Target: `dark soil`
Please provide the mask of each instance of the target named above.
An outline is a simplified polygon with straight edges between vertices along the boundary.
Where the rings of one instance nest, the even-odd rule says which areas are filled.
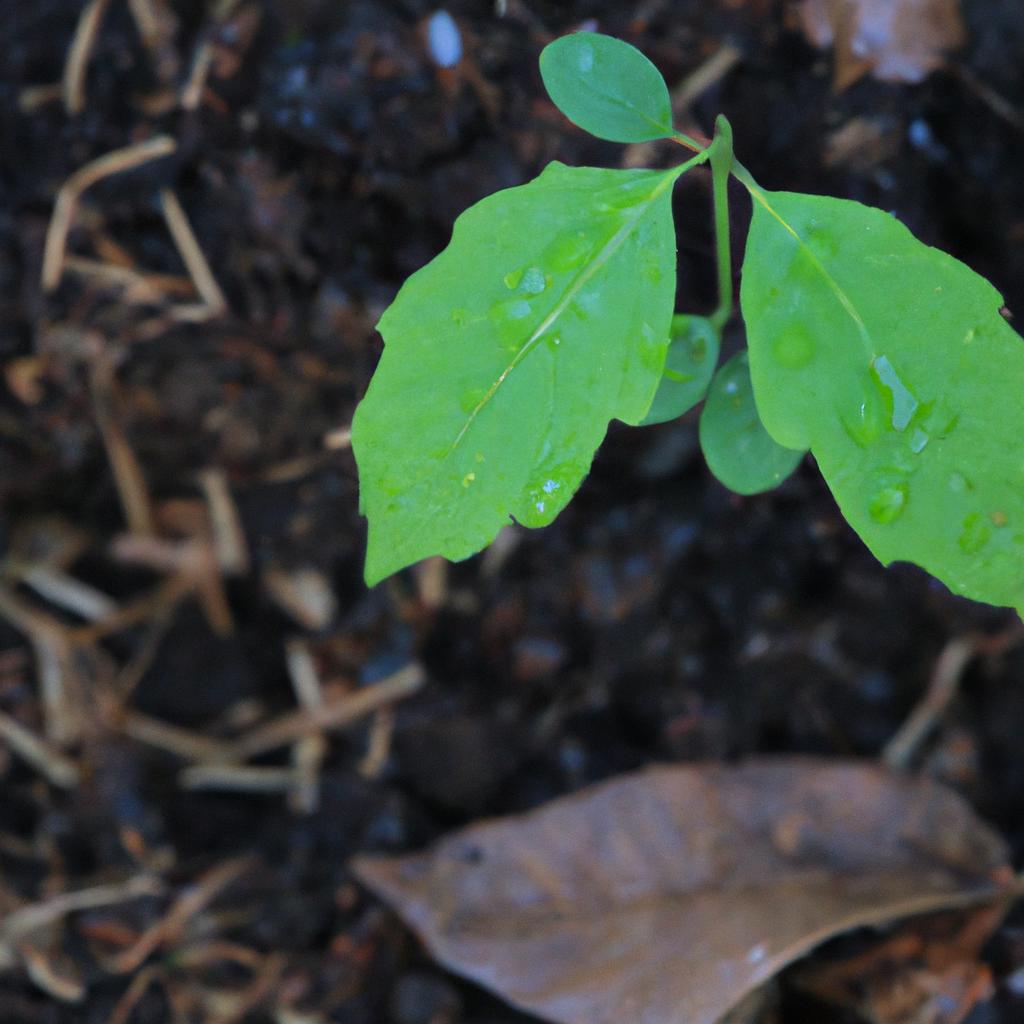
[[[253,860],[186,936],[254,950],[273,994],[238,1020],[272,1021],[275,1000],[314,1020],[361,1024],[493,1023],[529,1020],[434,966],[392,916],[353,884],[345,860],[358,851],[407,851],[477,817],[516,811],[653,760],[734,759],[760,751],[877,757],[921,695],[945,643],[967,633],[1003,634],[1017,617],[959,600],[916,568],[879,566],[847,527],[811,463],[774,493],[741,500],[711,481],[699,455],[694,418],[640,431],[614,426],[580,495],[550,529],[514,532],[507,546],[450,568],[436,601],[426,572],[408,572],[369,592],[360,579],[364,537],[351,452],[325,449],[324,437],[348,425],[381,350],[373,325],[405,277],[444,246],[457,213],[489,192],[530,179],[549,160],[616,166],[623,150],[573,131],[544,97],[535,60],[545,41],[587,19],[645,49],[674,86],[727,41],[744,56],[693,105],[692,124],[707,133],[720,110],[733,122],[739,156],[764,186],[833,194],[879,205],[992,280],[1012,311],[1024,309],[1024,137],[953,68],[912,86],[864,80],[833,95],[828,56],[809,47],[772,0],[729,3],[706,0],[512,0],[503,19],[483,0],[451,2],[468,50],[460,72],[439,73],[423,45],[427,0],[247,0],[218,28],[197,0],[180,0],[167,76],[141,45],[126,4],[112,3],[96,40],[82,113],[70,118],[59,100],[23,109],[23,89],[59,81],[81,6],[64,0],[2,0],[0,13],[0,463],[0,544],[7,548],[4,588],[67,627],[82,623],[20,582],[17,565],[37,555],[42,528],[81,538],[64,571],[124,604],[154,591],[166,572],[126,561],[115,543],[127,529],[89,381],[99,365],[112,367],[112,412],[144,475],[165,539],[180,538],[201,497],[197,474],[214,466],[226,473],[250,549],[251,567],[226,581],[233,628],[220,634],[196,599],[102,640],[79,675],[80,735],[66,749],[83,774],[77,789],[56,789],[0,743],[0,910],[153,869],[182,891],[234,856]],[[376,771],[363,771],[372,722],[331,734],[314,812],[291,811],[286,793],[183,789],[181,758],[129,737],[124,716],[133,711],[218,739],[295,708],[284,645],[301,635],[336,695],[380,680],[413,660],[425,666],[427,686],[396,706],[391,746]],[[87,161],[160,131],[178,140],[176,154],[90,189],[71,234],[69,252],[108,259],[120,251],[149,273],[182,276],[184,268],[159,211],[159,188],[173,186],[231,307],[229,316],[194,324],[168,321],[72,273],[48,296],[39,287],[43,243],[58,188]],[[1024,858],[1024,646],[972,662],[959,696],[920,755],[920,766],[957,787],[1011,842],[1017,867]],[[89,986],[85,1001],[64,1001],[19,968],[0,972],[0,1022],[106,1022],[133,977],[101,963],[96,944],[117,949],[160,916],[152,899],[80,915],[41,949],[53,969]],[[970,42],[955,61],[1018,111],[1024,109],[1024,21],[1015,0],[964,0]],[[227,960],[196,966],[170,940],[149,961],[161,974],[137,1005],[132,1021],[215,1020],[173,1000],[243,987],[251,968]],[[680,308],[705,311],[715,304],[707,181],[693,175],[677,190]],[[0,709],[36,733],[44,731],[36,656],[24,626],[0,618]],[[1007,1024],[1024,1018],[1011,976],[1024,961],[1019,925],[1013,916],[992,945],[998,993],[969,1019]],[[303,569],[334,597],[334,613],[304,628],[274,597],[272,580]],[[205,100],[195,112],[147,101],[183,79],[203,38],[218,52]],[[859,118],[875,141],[836,161],[829,139]],[[151,656],[127,698],[110,679],[149,644]],[[264,767],[288,765],[288,750],[258,759]],[[794,1002],[781,1024],[809,1020]],[[736,193],[736,224],[749,213]]]

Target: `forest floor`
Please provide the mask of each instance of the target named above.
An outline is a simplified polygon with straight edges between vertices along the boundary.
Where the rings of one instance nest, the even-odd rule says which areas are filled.
[[[455,566],[432,561],[368,591],[361,578],[365,533],[347,430],[381,349],[373,326],[403,280],[446,245],[454,217],[481,196],[531,179],[550,159],[619,167],[624,159],[669,160],[658,146],[626,151],[573,130],[545,98],[536,63],[545,42],[585,22],[643,48],[687,102],[681,118],[707,134],[720,111],[732,120],[738,156],[764,186],[852,197],[881,207],[994,282],[1011,311],[1024,311],[1024,24],[1016,0],[964,0],[966,44],[920,84],[861,78],[836,92],[831,53],[810,46],[785,4],[771,0],[510,0],[502,17],[484,0],[452,0],[467,53],[456,70],[439,71],[426,49],[427,0],[256,0],[98,3],[95,37],[86,40],[77,1],[0,1],[0,687],[0,1021],[21,1024],[192,1021],[509,1024],[534,1020],[435,965],[395,916],[356,883],[347,864],[355,853],[409,852],[482,817],[518,812],[641,765],[786,753],[878,760],[920,700],[950,643],[971,644],[958,690],[913,754],[913,767],[952,786],[1008,840],[1018,870],[1024,857],[1024,655],[1015,614],[964,602],[912,566],[881,567],[846,525],[811,461],[774,493],[738,499],[711,479],[700,457],[694,418],[636,431],[614,424],[579,495],[550,529],[508,529],[488,552]],[[676,190],[680,310],[709,311],[715,304],[709,183],[695,173]],[[1011,1024],[1024,1016],[1024,914],[1007,916],[984,953],[995,982],[967,1020]],[[50,915],[42,932],[5,946],[3,918],[37,905]],[[827,1019],[783,983],[778,1024]],[[118,173],[85,183],[74,172],[110,153]],[[96,891],[95,902],[53,909],[58,894]],[[734,210],[738,238],[750,213],[738,191]]]

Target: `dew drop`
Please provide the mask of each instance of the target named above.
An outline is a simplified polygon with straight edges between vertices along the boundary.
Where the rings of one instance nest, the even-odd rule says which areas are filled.
[[[467,489],[476,478],[476,474],[473,472],[469,472],[463,477],[462,482],[462,486]]]
[[[504,275],[503,282],[508,289],[513,290],[519,285],[524,273],[524,269],[520,268],[516,270],[510,271]]]
[[[808,331],[801,325],[795,324],[777,338],[773,346],[773,353],[776,359],[782,366],[792,369],[799,369],[811,362],[815,353],[815,347],[813,339]]]
[[[910,445],[911,451],[915,454],[920,454],[931,440],[930,436],[927,432],[920,428],[915,428],[910,440]]]
[[[560,489],[561,485],[560,483],[549,478],[544,484],[542,488],[545,493],[551,494]]]
[[[594,247],[594,242],[588,233],[583,230],[563,235],[553,241],[547,248],[543,256],[543,263],[556,272],[563,272],[577,268],[585,262]]]
[[[871,518],[879,524],[890,524],[900,517],[906,505],[909,495],[909,489],[906,483],[900,483],[881,488],[871,498],[868,505],[868,511]]]
[[[819,256],[832,257],[838,254],[840,246],[834,231],[824,226],[813,225],[809,233],[808,242],[812,250]]]
[[[662,280],[662,272],[660,268],[657,264],[652,262],[644,264],[643,269],[643,274],[650,283],[657,284]]]
[[[948,486],[950,491],[954,493],[965,493],[973,488],[970,482],[963,474],[956,472],[952,472],[948,479]]]
[[[498,323],[521,320],[529,316],[531,309],[530,303],[524,299],[512,299],[494,304],[491,309],[489,315],[493,322]]]
[[[593,49],[591,46],[585,44],[580,46],[577,52],[577,66],[579,71],[585,74],[590,72],[594,66],[595,57]]]
[[[845,414],[840,417],[842,425],[850,438],[861,448],[867,449],[878,440],[884,428],[884,415],[878,399],[873,396],[869,396],[860,402],[852,414]]]
[[[932,436],[942,440],[949,435],[956,427],[959,421],[959,414],[944,401],[940,399],[927,405],[921,426]]]
[[[958,541],[959,548],[966,554],[975,554],[982,550],[990,541],[992,534],[992,529],[990,525],[980,513],[970,513],[963,521],[963,528]]]
[[[913,418],[919,407],[919,402],[905,384],[887,357],[883,355],[876,357],[871,364],[871,374],[891,404],[891,420],[893,429],[901,432],[905,430]]]
[[[519,291],[525,294],[534,295],[542,293],[548,287],[548,280],[543,271],[534,265],[521,272],[521,279],[519,282]]]

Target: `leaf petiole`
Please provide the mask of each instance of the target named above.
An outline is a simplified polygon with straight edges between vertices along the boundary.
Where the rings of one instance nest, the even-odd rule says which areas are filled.
[[[734,161],[731,126],[723,115],[719,115],[716,121],[715,137],[709,149],[712,177],[719,298],[718,308],[708,317],[716,331],[720,332],[732,314],[733,306],[733,294],[728,201],[728,181],[733,169]]]

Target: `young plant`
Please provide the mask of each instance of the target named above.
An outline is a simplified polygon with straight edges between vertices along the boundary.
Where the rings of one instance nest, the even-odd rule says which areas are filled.
[[[488,196],[457,218],[449,247],[407,281],[379,322],[385,352],[352,426],[363,510],[370,523],[365,575],[370,585],[429,554],[461,560],[486,546],[509,521],[536,528],[552,522],[584,479],[611,418],[638,426],[678,417],[704,399],[699,439],[710,469],[724,484],[742,494],[758,493],[786,479],[809,450],[849,523],[881,562],[910,561],[927,569],[956,593],[993,604],[1024,607],[1024,346],[1001,314],[1002,298],[990,284],[949,255],[920,243],[895,217],[852,201],[762,189],[734,158],[730,126],[721,116],[707,145],[674,130],[667,87],[656,68],[628,43],[595,33],[576,33],[552,42],[541,55],[542,78],[553,101],[578,126],[603,139],[626,143],[669,138],[697,154],[668,170],[617,170],[549,164],[533,182]],[[674,315],[676,274],[671,192],[679,176],[706,162],[712,171],[720,304],[712,316]],[[743,263],[740,302],[749,348],[716,369],[721,329],[733,311],[726,188],[731,174],[747,188],[754,206]]]

